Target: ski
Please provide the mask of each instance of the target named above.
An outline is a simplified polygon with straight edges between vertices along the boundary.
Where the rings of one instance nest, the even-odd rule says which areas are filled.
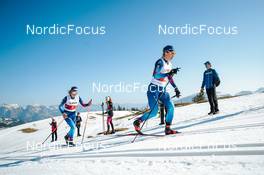
[[[178,133],[168,135],[154,134],[147,134],[143,133],[141,134],[135,133],[121,134],[116,134],[114,135],[118,137],[121,136],[119,137],[128,136],[137,136],[135,135],[142,136],[148,136],[159,137],[163,137],[173,135],[181,134],[181,132],[176,132]]]
[[[142,136],[149,136],[162,137],[167,135],[150,134],[143,134],[133,133],[129,133],[127,134],[116,134],[115,136],[119,137],[130,136],[137,136],[135,135]]]
[[[64,144],[60,146],[65,147],[70,147],[68,148],[72,147],[76,147],[75,143],[74,145]]]

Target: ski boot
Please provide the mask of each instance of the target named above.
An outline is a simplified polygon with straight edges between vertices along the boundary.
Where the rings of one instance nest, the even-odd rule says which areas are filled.
[[[111,134],[115,134],[115,130],[112,130]]]
[[[219,110],[218,109],[216,110],[215,111],[213,114],[214,115],[219,113]]]
[[[110,133],[110,125],[108,123],[107,127],[107,131],[103,134],[105,135],[109,135]]]
[[[175,131],[177,130],[172,130],[170,127],[170,125],[166,124],[165,130],[165,134],[168,135],[180,133],[181,132]]]
[[[112,129],[111,134],[115,134],[115,131],[113,123],[111,123],[111,127]]]
[[[64,137],[66,144],[67,146],[68,144],[68,139],[69,139],[68,135],[65,135]]]
[[[68,145],[71,146],[75,146],[75,144],[73,142],[73,138],[68,138]]]
[[[133,123],[135,130],[138,134],[143,135],[142,131],[141,133],[141,129],[140,125],[141,121],[142,120],[138,119],[133,122]]]
[[[210,115],[212,115],[216,112],[212,111],[211,111],[207,114]]]

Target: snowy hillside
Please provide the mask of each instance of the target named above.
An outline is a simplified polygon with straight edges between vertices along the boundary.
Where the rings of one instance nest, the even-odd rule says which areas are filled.
[[[68,128],[64,122],[58,129],[59,139],[56,143],[50,143],[50,140],[41,148],[40,144],[33,148],[34,144],[40,143],[47,137],[50,131],[49,123],[48,119],[1,130],[0,135],[1,142],[0,147],[0,174],[25,174],[29,175],[44,174],[60,174],[64,175],[81,174],[109,174],[113,175],[124,174],[145,174],[149,175],[158,174],[187,174],[263,174],[264,168],[264,93],[253,94],[218,101],[221,113],[214,116],[210,116],[204,115],[209,111],[207,103],[195,104],[183,107],[179,107],[175,109],[175,115],[172,128],[176,129],[182,132],[181,134],[169,136],[139,136],[135,143],[131,143],[134,136],[127,136],[124,134],[133,132],[132,122],[133,124],[132,116],[126,117],[131,112],[115,112],[115,120],[113,120],[116,128],[128,128],[128,130],[118,132],[114,135],[97,135],[102,129],[102,118],[98,112],[92,112],[88,114],[88,120],[86,133],[83,146],[72,147],[70,148],[66,147],[63,138]],[[159,125],[159,118],[149,120],[144,128],[143,132],[159,135],[163,135],[164,127]],[[20,131],[26,128],[33,128],[38,130],[29,134]],[[81,136],[75,139],[77,144],[81,142]],[[83,121],[85,121],[87,114],[82,112]],[[56,117],[58,123],[62,117]]]
[[[240,96],[253,94],[253,92],[251,91],[242,91],[240,92],[235,94],[235,96]]]
[[[194,94],[192,94],[181,98],[176,100],[175,102],[178,103],[192,103],[193,101],[193,99],[198,93]],[[229,97],[233,96],[231,94],[219,92],[217,90],[216,94],[217,92],[217,97],[219,98],[223,97],[221,98],[225,97]],[[204,94],[205,99],[208,100],[207,97],[207,96],[208,95]]]
[[[264,93],[264,87],[262,87],[258,89],[254,92],[259,93]]]

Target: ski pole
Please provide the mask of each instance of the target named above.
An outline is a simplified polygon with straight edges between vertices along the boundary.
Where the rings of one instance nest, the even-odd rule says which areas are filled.
[[[176,97],[177,96],[175,95],[170,98],[172,99]]]
[[[170,98],[172,99],[176,97],[178,96],[175,95]],[[180,94],[179,98],[181,96]]]
[[[146,109],[142,111],[138,111],[141,112],[136,115],[128,119],[129,120],[131,120],[135,118],[144,113],[148,111],[147,107]]]
[[[83,144],[84,137],[86,129],[88,118],[88,117],[90,110],[90,106],[88,106],[87,113],[87,115],[85,123],[84,131],[83,132],[81,144]]]
[[[128,119],[129,120],[131,120],[139,116],[137,115],[134,116]]]
[[[165,91],[165,90],[167,87],[169,83],[169,81],[168,81],[164,88],[164,91],[160,94],[162,95],[159,95],[157,100],[156,101],[154,105],[149,112],[149,113],[146,119],[143,123],[141,127],[140,126],[140,131],[142,129],[146,122],[148,120],[151,113],[156,106],[159,100],[163,95]],[[139,134],[137,133],[132,141],[132,144],[134,142]]]
[[[101,107],[102,105],[102,124],[103,134],[105,132],[105,128],[104,115],[104,103],[103,101]]]
[[[47,137],[42,143],[42,146],[49,138],[58,128],[64,120],[65,119],[62,119],[57,126]]]
[[[170,98],[172,99],[176,97],[178,96],[175,95]]]

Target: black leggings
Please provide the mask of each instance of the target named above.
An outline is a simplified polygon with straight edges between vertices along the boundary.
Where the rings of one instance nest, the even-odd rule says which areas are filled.
[[[57,141],[57,131],[54,131],[52,134],[52,141]]]
[[[207,97],[208,97],[208,101],[210,105],[211,112],[214,112],[219,110],[218,107],[218,103],[216,94],[216,90],[214,86],[213,88],[206,89]]]

